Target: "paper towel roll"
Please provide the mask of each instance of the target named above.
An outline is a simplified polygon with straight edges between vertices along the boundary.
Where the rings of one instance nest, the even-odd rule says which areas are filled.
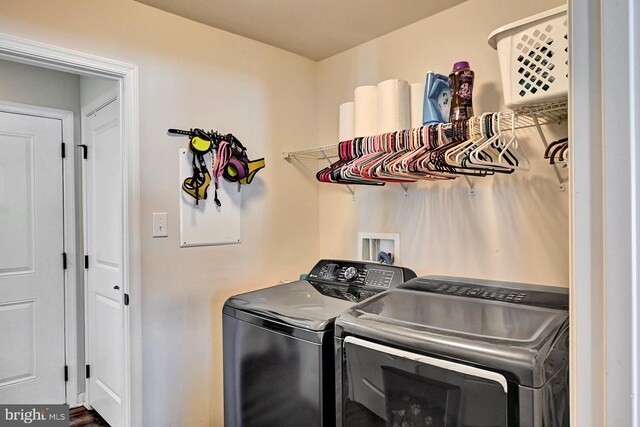
[[[339,112],[339,142],[343,141],[352,140],[354,137],[354,102],[348,102],[340,105]]]
[[[378,106],[377,110],[378,122],[378,133],[386,133],[410,128],[410,110],[409,87],[407,81],[396,79],[391,79],[382,82],[377,85],[377,90]]]
[[[423,126],[423,115],[424,99],[425,83],[414,83],[410,85],[410,99],[411,121],[411,128],[415,128]]]
[[[378,133],[377,122],[377,86],[361,86],[354,89],[354,137],[372,136]]]

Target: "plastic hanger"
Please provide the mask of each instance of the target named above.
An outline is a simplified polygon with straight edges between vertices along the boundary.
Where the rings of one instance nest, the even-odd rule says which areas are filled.
[[[427,142],[428,144],[428,149],[415,162],[416,169],[434,177],[453,179],[458,177],[451,171],[439,166],[437,163],[438,148],[448,145],[450,143],[444,134],[443,129],[444,124],[440,123],[429,127]]]
[[[524,151],[519,151],[518,141],[516,136],[515,127],[516,118],[514,114],[511,114],[511,137],[505,144],[498,157],[498,163],[507,167],[520,170],[530,170],[530,162]],[[506,153],[508,153],[515,157],[517,161],[515,165],[507,165],[503,163]]]
[[[501,130],[501,117],[502,113],[493,113],[485,119],[484,127],[488,135],[488,139],[478,146],[469,154],[468,161],[476,167],[480,167],[495,173],[514,173],[513,166],[518,163],[508,151],[508,156],[503,157],[508,164],[506,165],[499,162],[498,159],[500,153],[499,149],[504,146],[506,142]]]
[[[492,113],[484,113],[478,118],[476,118],[472,121],[474,129],[474,132],[477,132],[477,137],[469,142],[466,147],[462,149],[456,154],[454,163],[460,166],[464,166],[468,161],[469,154],[488,139],[488,136],[485,130],[484,122],[486,117]]]
[[[448,164],[455,166],[462,166],[457,160],[457,156],[474,142],[478,135],[475,128],[475,120],[469,119],[467,122],[468,135],[466,139],[456,146],[449,149],[445,154],[445,159]]]
[[[568,138],[563,138],[549,144],[546,148],[544,154],[544,158],[548,159],[550,156],[551,151],[553,150],[555,146],[560,145],[566,143],[568,143]]]
[[[484,142],[480,144],[469,154],[469,158],[474,165],[486,165],[491,166],[495,164],[491,160],[491,155],[494,154],[496,158],[498,153],[491,153],[493,144],[502,137],[500,130],[500,113],[491,113],[484,124],[487,134],[490,135]],[[494,119],[498,123],[494,126]]]
[[[415,180],[391,174],[387,169],[387,167],[391,161],[404,154],[404,133],[407,131],[399,131],[386,134],[383,143],[384,151],[382,155],[376,158],[374,162],[367,169],[365,177],[381,180],[388,182],[415,182]]]

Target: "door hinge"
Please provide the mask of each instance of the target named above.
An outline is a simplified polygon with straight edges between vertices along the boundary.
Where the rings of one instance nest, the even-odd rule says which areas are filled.
[[[89,257],[90,256],[86,255],[84,257],[84,268],[87,269],[89,268]]]
[[[65,365],[64,370],[64,381],[67,382],[69,381],[69,375],[68,366]]]
[[[63,252],[62,257],[63,255],[63,269],[67,270],[67,254]]]
[[[65,158],[66,156],[66,145],[63,141],[61,144],[61,154],[62,158]]]
[[[90,365],[86,365],[86,370],[85,375],[87,379],[89,379],[91,375],[89,374],[91,373],[90,370]]]
[[[88,154],[88,146],[85,144],[78,144],[77,146],[82,148],[83,150],[83,159],[85,159],[86,161]]]
[[[129,305],[129,296],[126,292],[124,295],[124,305],[127,306]]]

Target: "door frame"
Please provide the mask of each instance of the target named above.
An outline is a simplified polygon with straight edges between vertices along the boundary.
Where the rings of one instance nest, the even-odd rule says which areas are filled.
[[[65,144],[65,156],[62,160],[63,186],[63,246],[62,250],[67,256],[67,268],[63,270],[64,284],[64,311],[65,361],[69,371],[68,380],[65,385],[65,397],[69,405],[77,405],[77,320],[76,299],[77,277],[75,263],[76,248],[75,217],[74,162],[74,119],[72,111],[37,106],[0,100],[0,112],[26,115],[47,118],[61,121],[62,135],[62,140]]]
[[[118,95],[121,108],[121,137],[125,148],[122,152],[123,193],[123,268],[124,276],[123,291],[130,295],[130,303],[124,313],[125,335],[125,370],[128,374],[125,385],[125,427],[142,426],[141,305],[140,209],[139,172],[139,129],[138,66],[50,45],[0,33],[0,58],[14,62],[18,62],[75,74],[110,78],[118,81]],[[78,328],[76,318],[73,329]]]
[[[640,63],[640,10],[636,0],[569,0],[569,29],[570,79],[569,100],[571,211],[570,329],[571,425],[580,427],[621,426],[640,426],[640,420],[640,221],[640,85],[637,80]]]

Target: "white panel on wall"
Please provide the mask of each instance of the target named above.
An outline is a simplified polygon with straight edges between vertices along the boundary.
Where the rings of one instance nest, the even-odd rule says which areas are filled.
[[[0,340],[4,349],[0,356],[0,387],[30,380],[36,377],[36,352],[37,348],[36,321],[36,300],[6,303],[0,305],[0,322],[3,326],[0,330]]]
[[[221,177],[219,181],[218,198],[221,203],[220,207],[216,206],[214,199],[215,186],[212,178],[208,193],[208,199],[199,201],[195,206],[195,199],[182,190],[182,184],[185,178],[192,176],[192,155],[187,148],[180,148],[179,154],[180,162],[180,179],[178,188],[180,193],[180,246],[185,247],[240,243],[241,195],[237,184],[228,182]],[[211,171],[210,156],[205,156],[207,167]]]

